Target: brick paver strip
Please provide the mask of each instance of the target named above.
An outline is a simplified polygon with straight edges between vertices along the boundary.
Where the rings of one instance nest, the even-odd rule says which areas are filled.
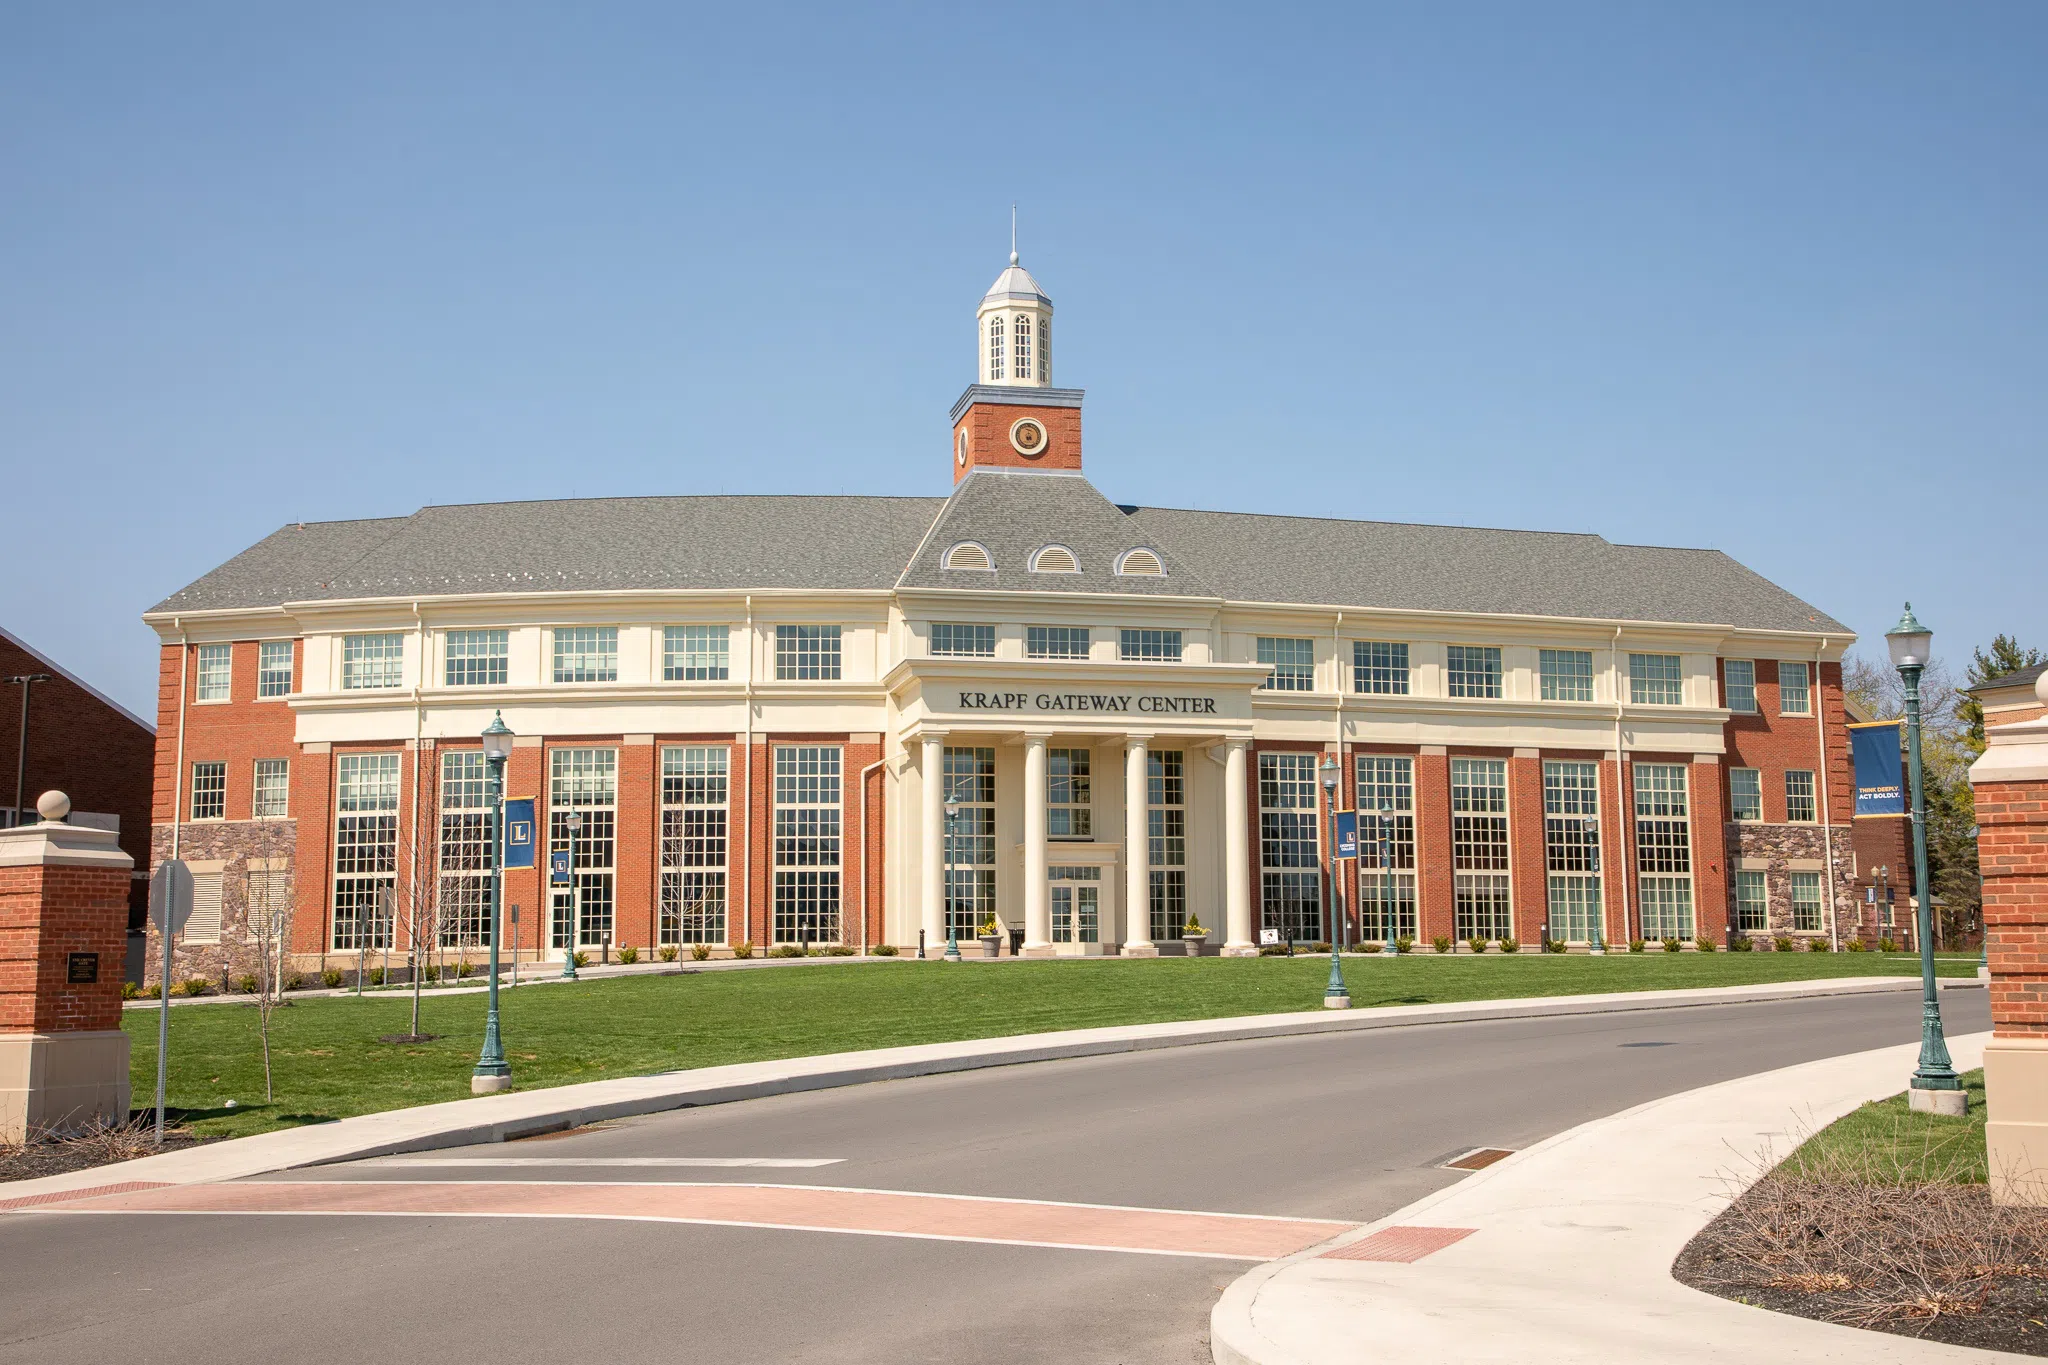
[[[377,1181],[373,1182],[240,1182],[135,1191],[66,1204],[62,1212],[605,1218],[761,1227],[1261,1261],[1295,1254],[1357,1225],[1343,1222],[828,1187],[742,1184]]]
[[[1412,1263],[1460,1241],[1474,1233],[1477,1229],[1416,1226],[1400,1226],[1382,1229],[1360,1240],[1323,1253],[1319,1259]]]
[[[0,1212],[51,1205],[139,1191],[168,1188],[167,1182],[131,1181],[75,1190],[46,1193],[11,1199],[0,1199]]]

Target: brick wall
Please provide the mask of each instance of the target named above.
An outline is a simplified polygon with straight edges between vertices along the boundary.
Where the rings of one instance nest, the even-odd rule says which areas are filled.
[[[1990,994],[1995,1033],[2002,1037],[2048,1037],[2048,781],[1978,783],[1974,789],[1984,893],[1983,911],[1991,971]]]
[[[1726,863],[1738,865],[1744,858],[1764,860],[1772,933],[1791,933],[1790,862],[1819,860],[1832,868],[1832,878],[1823,876],[1824,905],[1822,937],[1832,908],[1842,939],[1852,937],[1862,912],[1856,894],[1857,846],[1853,820],[1854,792],[1840,664],[1807,662],[1814,715],[1782,715],[1778,659],[1755,659],[1757,712],[1732,715],[1724,727],[1726,746],[1719,807]],[[1728,771],[1737,768],[1758,769],[1762,798],[1762,822],[1734,823]],[[1797,769],[1815,773],[1816,823],[1789,824],[1785,773]],[[1696,891],[1696,904],[1702,923],[1717,922],[1725,933],[1736,923],[1734,866],[1727,866],[1715,902]],[[1696,848],[1705,849],[1701,837],[1711,826],[1710,807],[1697,809]],[[1725,696],[1725,659],[1719,669]]]
[[[958,452],[960,435],[964,432],[968,440],[964,465],[957,457],[952,460],[956,483],[975,467],[1081,470],[1081,411],[1079,407],[1047,407],[976,401],[963,413],[953,429],[954,452]],[[1045,452],[1034,458],[1019,454],[1009,438],[1013,424],[1026,416],[1040,422],[1048,437]]]
[[[120,989],[130,878],[126,870],[54,865],[0,868],[0,1032],[44,1032],[111,1030],[120,1026]],[[94,952],[99,958],[97,983],[73,985],[68,979],[68,958],[74,952]]]

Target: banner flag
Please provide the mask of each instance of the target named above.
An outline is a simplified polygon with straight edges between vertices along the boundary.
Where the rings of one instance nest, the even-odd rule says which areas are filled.
[[[1848,725],[1855,785],[1855,816],[1894,816],[1906,813],[1900,740],[1900,721]]]
[[[1336,857],[1340,859],[1356,859],[1358,855],[1358,814],[1354,811],[1336,812]]]
[[[505,800],[504,806],[506,823],[506,854],[505,867],[510,868],[529,868],[535,866],[535,798]]]

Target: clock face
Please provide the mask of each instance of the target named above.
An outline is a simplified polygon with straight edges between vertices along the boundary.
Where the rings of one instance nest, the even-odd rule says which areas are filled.
[[[1034,420],[1024,419],[1014,425],[1011,434],[1012,443],[1019,452],[1028,455],[1035,455],[1041,452],[1046,443],[1046,435],[1043,427]]]

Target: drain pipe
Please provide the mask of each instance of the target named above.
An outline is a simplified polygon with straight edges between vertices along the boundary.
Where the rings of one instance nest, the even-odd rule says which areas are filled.
[[[408,942],[417,964],[414,971],[424,971],[428,951],[418,941],[422,927],[432,927],[436,946],[439,941],[438,925],[426,926],[427,910],[438,912],[438,879],[423,886],[420,869],[423,845],[421,797],[422,779],[423,706],[422,689],[427,666],[426,643],[419,601],[411,602],[417,647],[415,682],[412,690],[415,715],[415,731],[413,749],[413,807],[409,838],[411,890],[407,895],[413,906],[408,925]],[[420,896],[435,893],[435,902],[429,907],[422,907]]]
[[[858,780],[860,784],[861,872],[860,904],[861,910],[861,948],[863,957],[867,956],[869,945],[869,924],[870,842],[867,783],[869,775],[886,764],[887,758],[880,758],[860,770]]]
[[[173,949],[173,881],[167,876],[161,897],[163,917],[160,935],[162,941],[154,1139],[157,1147],[161,1148],[164,1136],[167,1082],[168,1026]],[[174,617],[173,623],[180,633],[180,674],[175,765],[172,788],[173,822],[170,861],[176,862],[180,856],[184,792],[184,761],[187,720],[187,681],[190,669],[189,637],[179,618]]]
[[[1817,740],[1825,866],[1828,891],[1828,911],[1830,946],[1835,952],[1840,950],[1838,922],[1838,893],[1832,835],[1829,771],[1826,735],[1825,694],[1821,679],[1821,659],[1829,640],[1824,637],[1816,647],[1812,688],[1817,724]]]
[[[753,760],[753,687],[759,652],[755,638],[752,597],[749,593],[745,599],[747,652],[747,666],[744,686],[745,728],[743,845],[743,909],[745,941],[751,944],[753,888],[752,867],[753,841],[752,837],[754,797],[752,782]]]
[[[1624,742],[1622,690],[1622,675],[1619,663],[1622,629],[1616,626],[1611,649],[1611,676],[1613,680],[1615,708],[1614,736],[1617,765],[1617,851],[1620,857],[1620,880],[1622,895],[1624,948],[1634,939],[1630,887],[1632,860],[1629,855],[1630,811]]]

